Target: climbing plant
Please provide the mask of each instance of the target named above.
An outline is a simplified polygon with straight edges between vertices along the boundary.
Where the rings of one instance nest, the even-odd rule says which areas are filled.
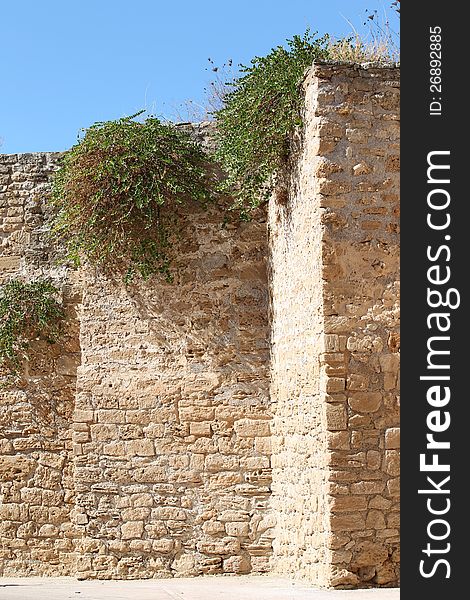
[[[227,175],[222,184],[222,190],[236,195],[235,207],[245,214],[258,206],[269,197],[275,184],[274,174],[283,167],[290,150],[290,137],[295,128],[302,124],[303,96],[299,87],[306,69],[316,59],[327,60],[330,55],[330,39],[328,35],[320,37],[308,31],[302,36],[295,36],[287,42],[287,47],[277,46],[266,57],[254,57],[249,66],[240,65],[240,75],[229,84],[230,89],[224,97],[224,106],[215,113],[217,148],[215,155]]]
[[[64,316],[64,309],[58,299],[60,291],[48,280],[38,280],[26,283],[18,279],[14,279],[0,286],[0,366],[4,369],[13,373],[17,371],[22,359],[28,357],[32,340],[40,339],[52,343],[58,341],[61,333]]]
[[[109,268],[119,267],[130,279],[135,273],[147,278],[157,272],[170,276],[168,251],[171,245],[177,205],[189,200],[205,204],[211,199],[210,181],[206,168],[207,159],[201,147],[192,139],[187,131],[153,117],[141,122],[135,119],[139,114],[112,121],[96,123],[86,130],[80,141],[65,154],[53,181],[51,200],[56,212],[51,231],[53,238],[65,245],[67,258],[78,264],[84,259],[90,263]]]
[[[255,57],[248,66],[240,65],[240,72],[220,95],[222,106],[213,113],[216,121],[214,158],[222,168],[225,177],[215,186],[204,150],[185,129],[152,117],[138,121],[141,113],[116,120],[96,123],[84,131],[80,140],[63,156],[61,166],[54,176],[51,198],[55,216],[52,222],[51,235],[65,247],[66,258],[78,265],[83,261],[106,268],[122,270],[127,281],[137,273],[145,279],[156,273],[162,273],[171,280],[170,262],[171,250],[177,229],[178,205],[192,200],[205,206],[219,192],[235,198],[232,208],[239,209],[240,216],[245,217],[269,197],[282,179],[295,131],[302,126],[303,96],[300,86],[307,69],[316,60],[362,60],[367,57],[361,42],[350,38],[333,42],[328,35],[320,36],[307,30],[303,36],[298,35],[272,50],[264,57]]]

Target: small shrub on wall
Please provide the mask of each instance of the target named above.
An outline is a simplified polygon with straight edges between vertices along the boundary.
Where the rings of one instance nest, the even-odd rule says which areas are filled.
[[[236,195],[235,207],[245,214],[269,198],[276,184],[275,173],[282,171],[290,149],[290,137],[296,127],[302,125],[303,94],[300,89],[300,84],[307,68],[311,66],[315,59],[328,59],[330,55],[330,43],[328,35],[318,38],[308,31],[302,36],[295,36],[287,42],[287,48],[278,45],[267,56],[253,58],[250,66],[241,66],[241,75],[228,85],[233,89],[224,95],[224,106],[215,113],[217,124],[217,146],[216,156],[227,176],[223,183],[223,190]]]
[[[129,278],[138,273],[145,279],[158,272],[169,276],[169,263],[168,250],[171,243],[176,206],[190,199],[205,204],[210,200],[209,184],[206,166],[207,160],[201,147],[191,139],[188,133],[170,124],[163,123],[158,118],[149,118],[143,122],[136,121],[135,116],[107,122],[99,122],[87,129],[82,139],[65,154],[60,168],[54,177],[51,201],[56,210],[56,216],[52,224],[52,237],[64,244],[68,258],[78,265],[83,259],[92,264],[120,269]]]
[[[244,219],[276,191],[279,200],[287,198],[287,162],[292,150],[293,133],[301,127],[304,101],[301,84],[306,71],[315,60],[364,60],[368,54],[361,41],[348,38],[333,43],[328,35],[318,37],[308,31],[302,36],[296,35],[283,46],[276,46],[266,57],[254,57],[249,66],[241,66],[240,73],[221,94],[223,106],[215,112],[215,158],[226,175],[216,185],[214,164],[209,168],[208,159],[203,149],[186,130],[152,117],[142,122],[135,119],[140,114],[108,122],[98,122],[86,130],[81,140],[65,154],[54,178],[51,199],[55,212],[51,232],[54,239],[66,248],[66,258],[78,265],[82,261],[124,273],[127,281],[137,274],[145,279],[159,272],[171,279],[170,264],[171,248],[177,229],[178,205],[190,200],[206,205],[215,191],[235,198],[232,207]]]
[[[0,287],[0,369],[15,375],[23,359],[27,358],[32,340],[44,340],[50,343],[57,342],[60,336],[64,317],[64,310],[59,300],[59,290],[48,280],[39,280],[27,283],[14,279]]]
[[[241,216],[248,216],[251,211],[269,198],[275,190],[279,199],[285,198],[287,187],[285,179],[287,161],[292,149],[293,134],[301,128],[304,99],[301,84],[307,69],[316,61],[330,61],[352,63],[368,61],[388,62],[394,53],[388,32],[383,40],[375,36],[372,44],[352,35],[335,41],[327,34],[321,37],[307,30],[303,36],[296,35],[283,46],[274,47],[265,57],[254,57],[249,66],[240,65],[240,75],[225,85],[229,88],[223,92],[223,106],[215,112],[217,149],[215,155],[227,176],[222,183],[222,190],[235,196],[234,208],[239,209]]]

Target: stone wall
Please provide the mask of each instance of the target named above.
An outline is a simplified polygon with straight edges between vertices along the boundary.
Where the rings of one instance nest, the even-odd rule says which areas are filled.
[[[313,118],[316,107],[316,98],[312,81],[307,89],[305,113],[308,117],[304,139],[298,142],[299,147],[290,180],[290,193],[286,203],[271,202],[269,208],[272,316],[271,355],[271,400],[274,415],[272,440],[273,448],[273,506],[278,523],[274,545],[274,568],[280,573],[286,575],[294,573],[307,578],[317,585],[324,585],[328,578],[330,567],[327,539],[329,533],[328,506],[328,462],[326,417],[319,354],[323,338],[322,248],[323,230],[321,225],[322,215],[316,191],[316,167],[318,159],[318,147]]]
[[[304,140],[288,204],[270,207],[273,315],[272,334],[271,399],[273,406],[273,508],[280,517],[275,540],[275,570],[284,574],[294,573],[321,585],[396,585],[398,580],[399,516],[399,392],[398,388],[399,342],[398,274],[399,270],[399,95],[398,70],[372,67],[351,69],[343,66],[316,66],[305,80],[306,104]]]
[[[0,458],[3,528],[3,574],[76,574],[81,577],[121,578],[267,571],[271,547],[273,521],[269,511],[270,481],[270,420],[267,371],[268,350],[266,250],[266,218],[262,211],[254,222],[223,227],[224,210],[201,211],[195,204],[183,215],[174,281],[125,286],[121,281],[83,270],[80,276],[56,265],[45,235],[47,217],[43,197],[58,154],[2,156],[2,207],[3,254],[1,263],[3,280],[16,275],[28,280],[40,276],[50,277],[62,288],[68,313],[67,334],[62,345],[35,344],[33,360],[27,365],[21,388],[4,389],[1,398],[2,454]],[[78,301],[80,318],[76,320],[75,308]]]
[[[21,386],[0,389],[0,575],[73,575],[83,578],[137,578],[269,571],[303,578],[319,586],[396,585],[398,573],[398,363],[398,135],[398,69],[316,65],[305,78],[305,129],[291,157],[290,197],[274,199],[252,222],[222,226],[223,211],[189,206],[180,214],[182,226],[172,284],[157,280],[125,286],[121,280],[86,269],[76,272],[57,265],[46,236],[48,214],[43,200],[58,154],[10,155],[0,156],[0,278],[50,276],[62,290],[67,316],[66,335],[59,345],[35,345],[32,360],[26,364]]]
[[[266,571],[271,550],[272,524],[269,509],[270,481],[270,413],[267,376],[268,352],[266,256],[266,219],[262,216],[252,223],[222,228],[223,214],[216,210],[205,212],[194,207],[183,218],[184,238],[179,242],[175,281],[127,287],[89,273],[85,284],[81,324],[82,365],[79,369],[74,429],[76,503],[75,522],[83,533],[76,549],[80,557],[78,571],[82,577],[144,577],[257,572]]]
[[[0,280],[5,281],[14,274],[27,280],[39,276],[51,277],[61,289],[67,317],[65,334],[59,344],[50,345],[45,342],[36,342],[29,362],[25,364],[21,385],[12,388],[2,379],[0,390],[0,573],[6,575],[60,575],[69,573],[73,559],[73,536],[70,513],[74,503],[71,426],[75,397],[76,370],[80,359],[76,306],[80,298],[80,287],[74,274],[54,266],[52,257],[45,242],[42,229],[45,211],[41,195],[54,168],[57,156],[52,154],[2,156],[0,163],[0,237],[1,241]]]

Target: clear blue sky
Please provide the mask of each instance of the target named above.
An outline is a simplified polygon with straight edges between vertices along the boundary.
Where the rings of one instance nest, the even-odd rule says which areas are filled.
[[[211,76],[207,59],[211,57],[218,66],[231,57],[235,63],[247,63],[252,56],[264,54],[296,33],[303,33],[306,27],[340,37],[352,31],[347,19],[361,32],[366,16],[365,10],[385,9],[398,31],[398,23],[386,0],[235,0],[231,3],[220,0],[19,0],[2,3],[0,14],[0,128],[1,152],[7,153],[63,150],[75,143],[78,131],[96,121],[118,118],[146,108],[159,115],[174,119],[178,107],[188,98],[200,102]]]

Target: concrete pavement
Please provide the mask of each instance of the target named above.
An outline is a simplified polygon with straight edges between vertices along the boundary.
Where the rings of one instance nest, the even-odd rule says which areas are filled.
[[[399,600],[399,589],[382,589],[335,591],[314,589],[303,583],[267,576],[247,576],[233,577],[214,576],[210,577],[125,581],[78,581],[72,578],[0,578],[0,600]]]

